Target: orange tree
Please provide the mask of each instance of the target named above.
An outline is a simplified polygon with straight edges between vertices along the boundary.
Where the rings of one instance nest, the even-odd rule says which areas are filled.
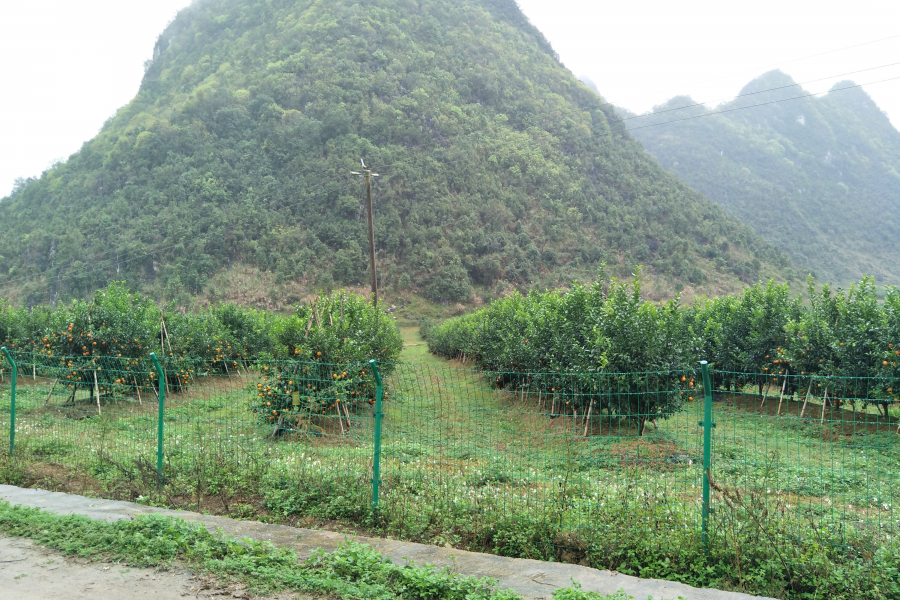
[[[428,337],[430,351],[446,356],[466,355],[474,359],[481,369],[490,372],[496,387],[535,392],[553,399],[547,405],[558,408],[558,413],[607,409],[611,413],[635,419],[641,432],[646,420],[666,416],[678,409],[689,381],[675,372],[684,366],[679,339],[682,333],[678,301],[659,306],[641,300],[638,277],[630,284],[606,280],[602,270],[599,280],[590,286],[575,284],[570,292],[557,291],[505,298],[478,312],[431,328]]]
[[[269,361],[256,365],[263,379],[251,390],[255,395],[253,409],[264,423],[277,423],[280,429],[295,428],[302,422],[307,424],[331,411],[346,416],[373,402],[375,394],[374,376],[367,362],[376,359],[383,376],[391,372],[403,346],[399,331],[387,314],[371,305],[364,296],[340,291],[327,296],[321,296],[311,303],[297,307],[294,314],[273,324],[274,351]]]
[[[113,283],[107,289],[96,292],[91,302],[79,301],[58,308],[55,320],[64,323],[62,328],[49,331],[42,338],[47,363],[65,373],[61,377],[73,392],[78,388],[96,388],[102,395],[112,395],[118,389],[129,389],[139,385],[146,385],[156,377],[149,363],[148,354],[158,330],[160,311],[154,302],[139,294],[130,292],[123,283]]]
[[[879,380],[879,388],[886,403],[900,403],[900,292],[897,288],[891,287],[887,291],[884,303],[885,322],[884,335],[879,346],[880,356],[876,355],[876,367]]]
[[[888,403],[892,401],[893,386],[891,382],[896,375],[896,361],[889,358],[889,352],[900,327],[897,320],[895,290],[889,290],[887,303],[881,305],[872,277],[864,277],[859,283],[853,285],[846,291],[839,289],[833,293],[827,284],[818,294],[814,289],[812,279],[809,283],[810,307],[796,320],[787,325],[784,345],[777,349],[777,361],[779,367],[798,375],[806,387],[822,397],[827,389],[833,397],[863,408],[874,402],[885,414]]]
[[[691,332],[681,340],[690,355],[707,360],[714,365],[714,383],[727,389],[741,389],[744,385],[755,383],[760,393],[766,380],[785,368],[777,368],[777,349],[785,344],[785,327],[788,322],[799,317],[802,311],[800,298],[789,299],[789,287],[770,281],[765,285],[757,284],[747,288],[738,295],[704,299],[684,311],[684,319]]]
[[[251,361],[260,357],[270,356],[274,348],[272,325],[279,317],[251,309],[246,309],[230,303],[223,303],[204,311],[189,313],[177,312],[171,308],[165,313],[163,334],[165,338],[166,373],[171,383],[179,386],[186,385],[191,378],[200,375],[228,375],[247,367]]]

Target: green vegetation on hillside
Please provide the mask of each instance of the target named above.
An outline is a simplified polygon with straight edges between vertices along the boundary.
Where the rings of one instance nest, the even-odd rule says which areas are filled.
[[[785,257],[718,207],[665,171],[626,131],[612,110],[560,65],[549,45],[511,0],[398,0],[313,2],[309,0],[206,0],[184,9],[160,37],[139,93],[69,160],[19,187],[0,203],[0,294],[33,304],[85,296],[116,278],[156,297],[186,305],[218,273],[236,264],[274,273],[276,286],[293,279],[325,289],[367,281],[366,241],[361,182],[348,174],[364,159],[384,176],[375,185],[376,233],[381,288],[416,292],[436,302],[462,302],[515,289],[557,285],[591,273],[602,260],[615,272],[629,273],[640,263],[656,278],[659,295],[685,287],[724,292],[764,276],[790,274]]]
[[[885,283],[900,284],[900,134],[866,93],[849,82],[837,83],[825,97],[811,96],[785,74],[774,70],[748,84],[737,99],[712,109],[697,105],[689,97],[675,97],[646,116],[629,115],[624,124],[665,167],[747,224],[789,256],[796,267],[823,280],[845,285],[869,273]]]

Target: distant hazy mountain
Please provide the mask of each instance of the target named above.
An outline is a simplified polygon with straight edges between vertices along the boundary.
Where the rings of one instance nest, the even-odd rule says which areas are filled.
[[[814,273],[822,280],[846,283],[866,272],[887,283],[900,284],[900,133],[863,90],[850,82],[839,83],[823,96],[792,99],[809,94],[781,71],[772,71],[749,83],[736,100],[710,110],[685,97],[676,97],[644,117],[622,112],[626,126],[664,166],[749,225],[789,255],[796,267]]]
[[[601,260],[626,277],[640,263],[662,293],[682,287],[725,292],[762,277],[786,275],[788,259],[740,222],[665,170],[626,132],[615,112],[563,67],[542,34],[531,25],[513,0],[370,0],[363,8],[357,0],[198,0],[182,11],[160,36],[138,95],[77,153],[0,202],[0,293],[35,303],[88,294],[111,279],[126,279],[133,287],[187,303],[237,268],[272,276],[271,297],[290,282],[325,287],[368,281],[367,232],[361,180],[350,174],[363,158],[377,170],[375,235],[381,288],[415,292],[438,302],[458,302],[517,289],[554,286],[594,277]]]

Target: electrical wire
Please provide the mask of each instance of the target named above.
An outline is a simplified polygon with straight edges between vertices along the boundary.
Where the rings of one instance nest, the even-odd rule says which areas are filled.
[[[688,85],[699,85],[703,83],[720,80],[756,72],[765,72],[784,65],[845,51],[873,44],[900,38],[900,34],[898,34],[845,47],[827,51],[816,54],[780,62],[766,67],[750,69],[732,74],[719,76],[691,83]]]
[[[705,103],[697,103],[674,108],[637,115],[630,117],[625,117],[620,120],[625,121],[649,117],[674,111],[682,110],[695,107],[705,107],[710,104],[714,104],[718,105],[727,101],[733,101],[742,98],[784,89],[792,88],[808,84],[846,76],[890,67],[900,65],[900,61],[889,64],[820,78],[767,89],[743,94]],[[871,85],[869,84],[859,84],[862,85]]]
[[[733,108],[714,111],[700,115],[696,115],[679,119],[658,123],[628,128],[628,132],[651,127],[656,127],[699,118],[707,117],[760,107],[800,99],[812,97],[821,95],[814,93],[762,103],[755,104],[750,106]],[[830,91],[829,93],[833,93],[891,81],[900,80],[900,76],[872,82],[839,88]]]

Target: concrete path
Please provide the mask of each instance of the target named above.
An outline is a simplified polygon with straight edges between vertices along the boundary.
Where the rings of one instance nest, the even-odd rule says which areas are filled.
[[[409,560],[419,564],[432,564],[440,567],[449,566],[461,574],[498,579],[502,587],[512,589],[529,600],[550,599],[554,590],[570,586],[573,579],[581,584],[584,590],[610,594],[622,589],[637,600],[644,600],[650,595],[655,600],[683,598],[687,600],[749,600],[756,597],[744,594],[695,588],[682,584],[658,580],[644,580],[631,576],[574,565],[509,558],[426,545],[374,538],[356,537],[356,541],[369,545],[400,565]],[[147,507],[132,503],[99,499],[42,490],[0,485],[0,499],[13,504],[39,508],[64,515],[77,514],[108,522],[132,518],[138,515],[154,513],[173,516],[201,523],[211,530],[220,529],[227,536],[265,541],[293,549],[301,559],[309,557],[315,549],[333,550],[349,536],[332,532],[303,529],[203,515],[196,513]]]

